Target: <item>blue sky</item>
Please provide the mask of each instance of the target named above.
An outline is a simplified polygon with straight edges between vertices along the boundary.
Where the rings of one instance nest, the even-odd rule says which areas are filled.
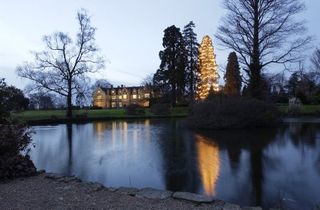
[[[144,77],[155,72],[160,63],[158,54],[162,47],[163,30],[168,26],[175,25],[181,28],[191,20],[195,21],[199,42],[205,34],[213,37],[225,12],[222,7],[222,0],[113,0],[30,0],[26,1],[16,0],[0,0],[0,77],[6,78],[7,83],[23,88],[29,82],[17,77],[15,70],[16,66],[32,59],[30,52],[43,49],[42,36],[58,31],[66,32],[73,38],[77,30],[77,24],[75,18],[77,11],[83,8],[87,9],[92,17],[92,25],[97,28],[96,41],[106,59],[106,67],[101,72],[94,75],[96,79],[106,79],[116,85],[139,85]],[[309,29],[308,34],[315,36],[314,46],[320,43],[320,31],[319,22],[320,0],[305,0],[307,9],[303,16],[306,20]],[[226,63],[227,56],[230,51],[215,45],[218,64],[223,67]]]

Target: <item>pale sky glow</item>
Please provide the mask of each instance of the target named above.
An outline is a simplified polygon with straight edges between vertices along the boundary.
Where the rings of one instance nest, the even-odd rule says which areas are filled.
[[[74,37],[78,26],[75,19],[77,11],[84,7],[92,17],[92,25],[97,28],[96,41],[106,59],[106,68],[93,77],[105,79],[116,85],[139,85],[146,75],[155,73],[160,63],[158,54],[162,47],[163,30],[167,27],[173,25],[182,28],[191,20],[195,21],[199,42],[206,33],[213,38],[221,18],[225,12],[221,6],[222,0],[126,0],[30,0],[26,1],[18,0],[0,0],[0,78],[4,77],[8,83],[23,89],[28,82],[17,77],[14,69],[23,62],[32,60],[30,52],[43,49],[42,37],[57,31],[63,31]],[[305,0],[308,8],[304,16],[307,21],[310,35],[314,35],[315,39],[314,45],[319,44],[320,40],[319,16],[320,0]],[[225,65],[229,50],[223,50],[215,45],[218,65]]]

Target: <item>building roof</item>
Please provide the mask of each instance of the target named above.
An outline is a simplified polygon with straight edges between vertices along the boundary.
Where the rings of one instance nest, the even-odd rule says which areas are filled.
[[[118,94],[120,90],[121,91],[126,90],[130,92],[131,95],[133,93],[131,92],[135,89],[136,90],[146,89],[145,88],[144,86],[132,86],[128,87],[121,85],[123,86],[112,87],[114,86],[108,87],[98,87],[102,90],[107,94],[109,90],[109,94],[113,89],[117,95]]]

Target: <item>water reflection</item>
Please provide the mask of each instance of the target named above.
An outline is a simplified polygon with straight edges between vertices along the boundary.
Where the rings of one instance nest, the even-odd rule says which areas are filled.
[[[198,163],[199,171],[203,187],[206,195],[211,196],[212,196],[216,195],[216,191],[215,189],[219,174],[220,166],[219,148],[218,147],[214,142],[209,142],[204,136],[200,135],[196,135],[196,141],[198,157]]]
[[[199,176],[199,172],[197,166],[195,143],[192,133],[187,131],[185,132],[181,132],[181,128],[178,123],[174,120],[170,120],[165,123],[158,121],[154,122],[157,126],[157,136],[163,160],[163,177],[166,185],[166,189],[173,191],[178,191],[197,192],[200,183]]]
[[[178,120],[141,120],[119,121],[97,122],[79,125],[72,124],[52,126],[36,126],[34,140],[36,147],[32,150],[30,155],[38,169],[46,169],[47,171],[69,175],[75,175],[85,180],[96,181],[112,187],[124,186],[141,188],[145,187],[201,193],[231,202],[246,206],[262,205],[266,208],[281,206],[292,209],[307,209],[320,202],[320,189],[318,185],[320,181],[320,124],[314,123],[290,123],[275,129],[260,129],[206,132],[194,132],[183,128]]]

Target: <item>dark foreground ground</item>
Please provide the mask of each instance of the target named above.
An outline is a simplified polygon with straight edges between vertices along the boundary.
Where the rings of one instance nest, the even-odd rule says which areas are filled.
[[[107,189],[98,184],[80,182],[77,178],[56,178],[45,174],[41,174],[36,176],[28,178],[18,179],[0,184],[0,210],[13,209],[73,209],[128,209],[132,210],[137,209],[193,209],[228,210],[242,210],[239,206],[226,203],[222,201],[214,201],[210,203],[192,202],[180,199],[165,196],[166,192],[162,191],[156,192],[148,191],[142,192],[131,188]],[[241,208],[247,210],[260,210],[260,208]],[[149,197],[158,197],[159,198],[151,198]]]

